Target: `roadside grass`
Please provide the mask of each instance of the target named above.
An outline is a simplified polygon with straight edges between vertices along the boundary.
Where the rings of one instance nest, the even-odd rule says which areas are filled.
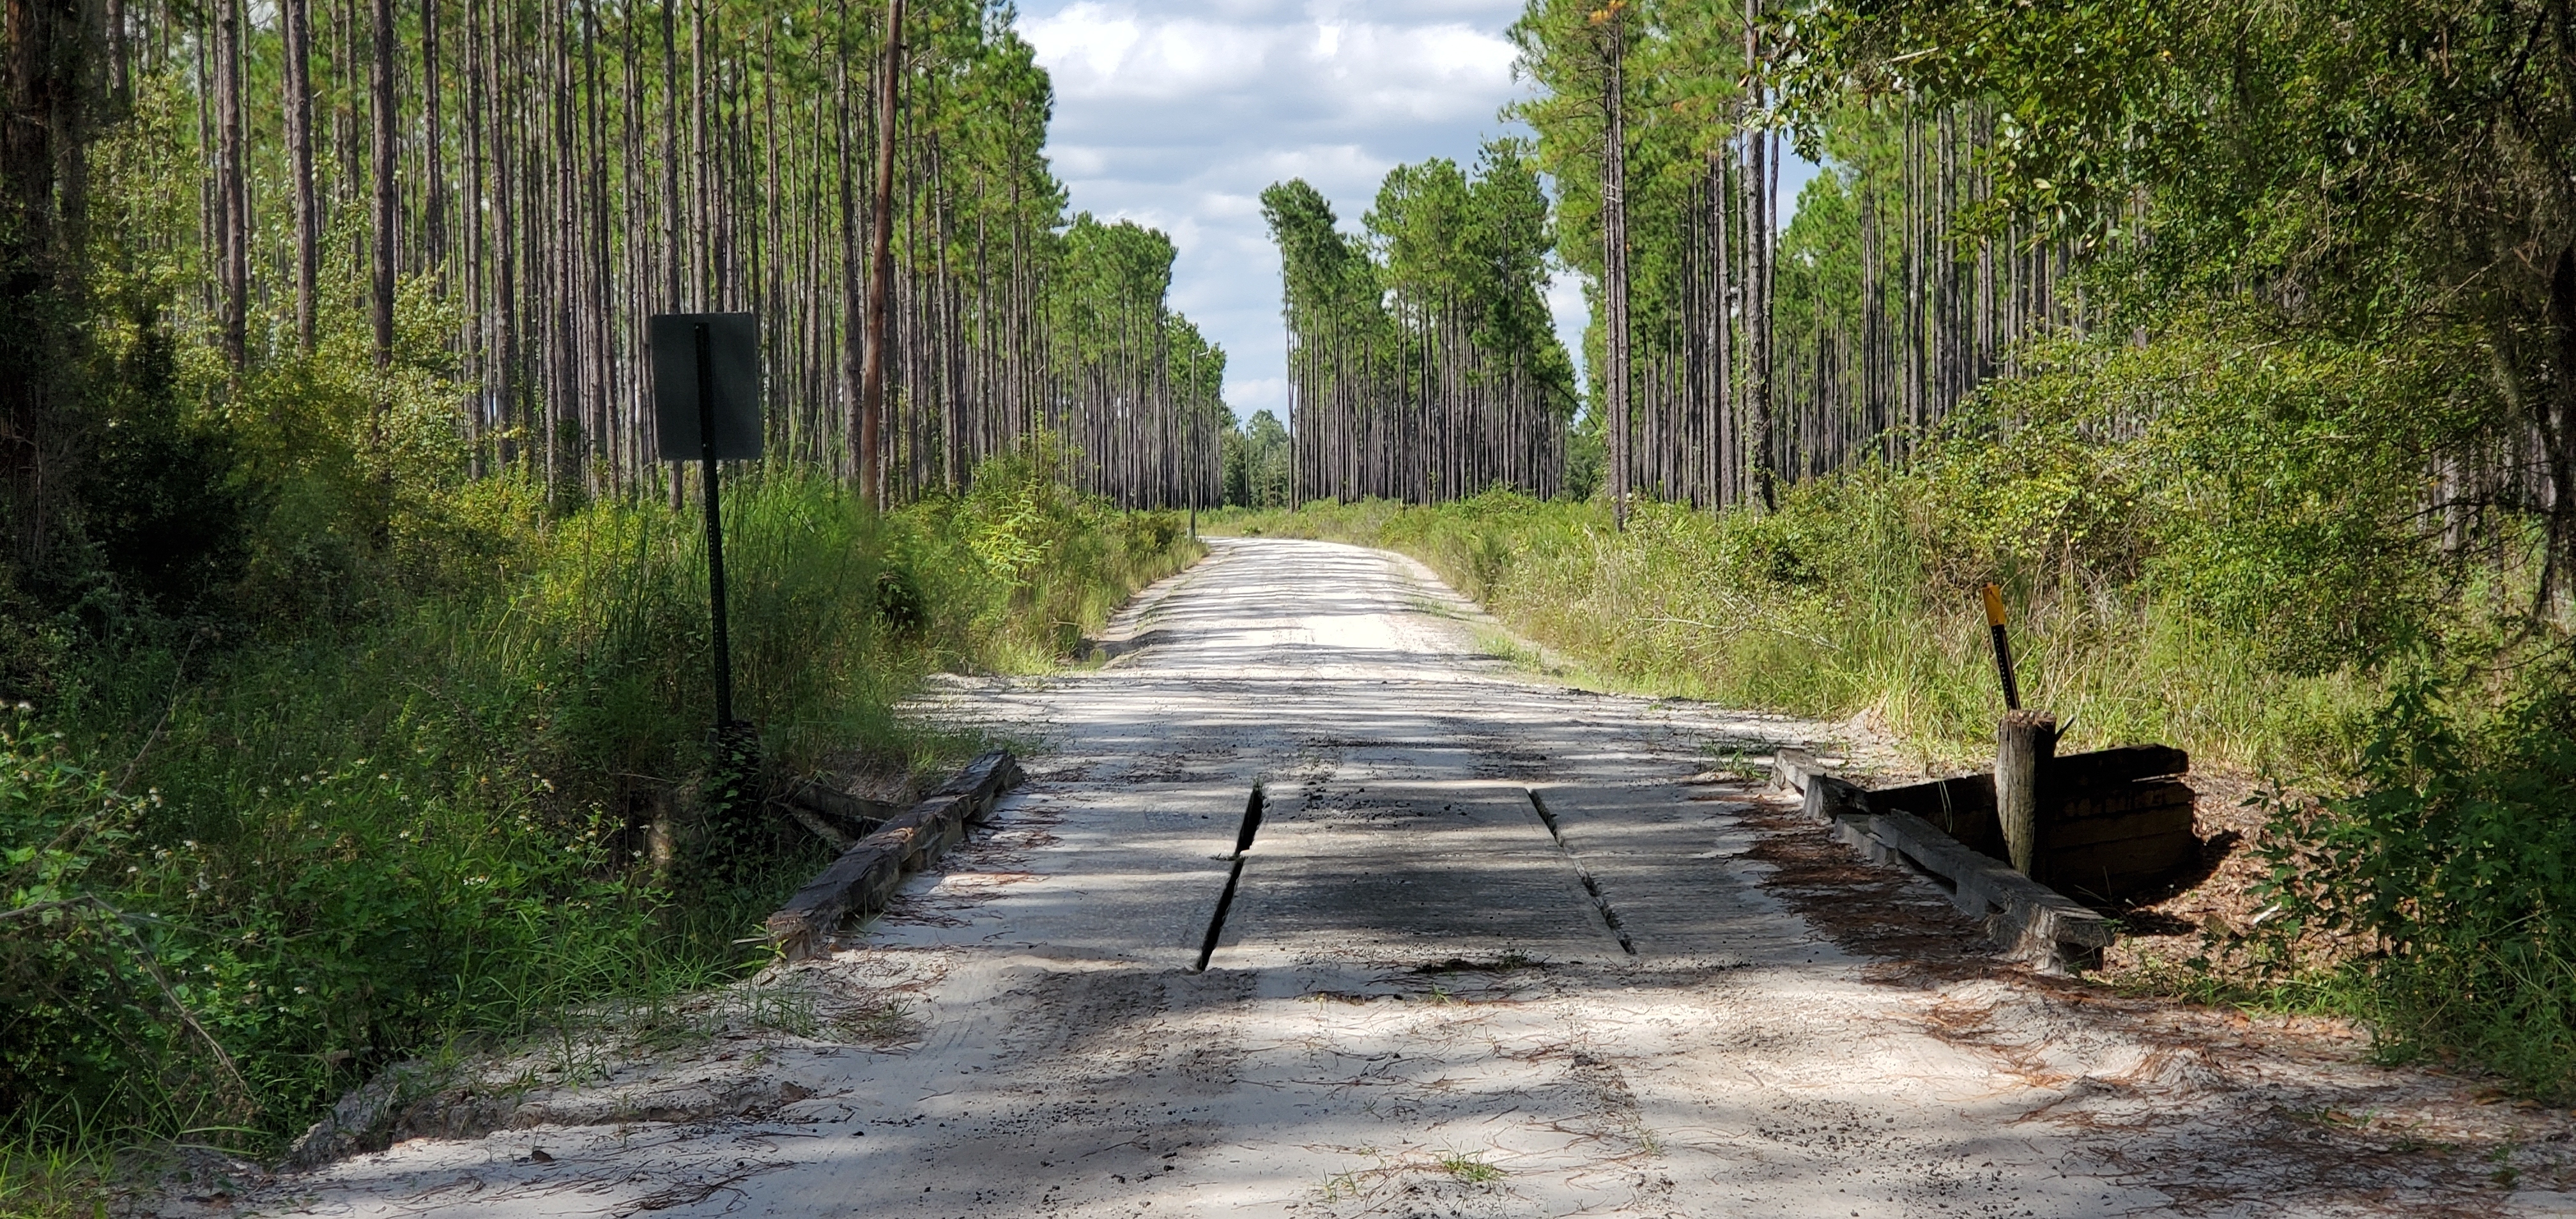
[[[106,1213],[112,1195],[100,1166],[86,1154],[57,1146],[33,1147],[0,1140],[0,1219],[85,1219]]]
[[[1660,696],[1682,696],[1834,720],[1869,712],[1928,765],[1971,764],[1989,750],[2000,693],[1974,583],[1942,579],[1915,538],[1888,522],[1852,524],[1853,498],[1821,488],[1796,490],[1780,514],[1706,513],[1666,504],[1637,505],[1625,532],[1613,529],[1605,504],[1539,501],[1499,492],[1436,508],[1377,501],[1209,514],[1206,532],[1319,538],[1394,549],[1420,560],[1518,634],[1559,653],[1609,688]],[[2350,672],[2300,676],[2262,670],[2237,640],[2169,604],[2099,588],[2023,585],[2011,599],[2018,676],[2028,704],[2055,711],[2079,749],[2149,740],[2180,744],[2210,765],[2317,775],[2351,760],[2354,727],[2378,703],[2380,684]],[[1497,638],[1486,649],[1527,668],[1542,666],[1529,647]]]
[[[480,555],[433,572],[379,569],[364,601],[267,623],[141,621],[72,655],[43,704],[0,715],[0,910],[11,912],[0,963],[0,1165],[38,1214],[107,1149],[183,1138],[253,1153],[275,1150],[336,1096],[390,1064],[538,1033],[566,1036],[604,1008],[649,1009],[735,981],[766,962],[759,921],[825,857],[819,841],[765,819],[710,825],[704,553],[698,518],[651,502],[605,501],[549,519],[525,486],[503,478],[457,488],[444,508],[445,555]],[[830,481],[778,467],[742,478],[725,504],[738,713],[758,725],[763,775],[928,773],[979,747],[973,736],[899,720],[893,709],[932,670],[1027,671],[1045,668],[1133,591],[1201,554],[1173,513],[1122,512],[1062,491],[1051,456],[1035,449],[987,465],[970,495],[934,498],[876,519]],[[753,996],[745,1019],[803,1027],[793,996]]]

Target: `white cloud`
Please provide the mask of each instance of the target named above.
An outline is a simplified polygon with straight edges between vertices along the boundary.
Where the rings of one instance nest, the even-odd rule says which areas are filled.
[[[1545,296],[1558,336],[1579,370],[1584,366],[1582,336],[1590,315],[1580,278],[1568,269],[1557,267]]]
[[[1284,416],[1287,402],[1278,259],[1260,215],[1258,196],[1270,184],[1301,176],[1329,197],[1348,228],[1356,229],[1385,173],[1396,165],[1442,155],[1466,163],[1484,138],[1527,130],[1499,116],[1528,86],[1513,80],[1507,28],[1522,12],[1517,0],[1022,0],[1020,28],[1051,75],[1058,95],[1048,152],[1077,209],[1163,228],[1178,247],[1173,302],[1228,352],[1226,394],[1239,415],[1270,408]],[[1575,277],[1560,271],[1547,296],[1561,336],[1575,352],[1589,313]],[[1813,169],[1793,160],[1780,174],[1783,214]]]
[[[1505,129],[1498,112],[1519,94],[1505,30],[1521,11],[1519,0],[1427,0],[1344,4],[1328,0],[1024,0],[1020,28],[1053,78],[1058,99],[1048,152],[1077,209],[1163,228],[1178,248],[1173,301],[1228,353],[1227,398],[1241,416],[1264,408],[1284,415],[1287,401],[1277,259],[1259,212],[1258,193],[1273,183],[1301,176],[1323,191],[1354,229],[1389,168],[1434,156],[1469,159],[1480,141]]]
[[[1223,392],[1229,405],[1240,420],[1249,420],[1256,412],[1267,410],[1285,423],[1288,411],[1288,384],[1284,377],[1241,379],[1228,377]]]

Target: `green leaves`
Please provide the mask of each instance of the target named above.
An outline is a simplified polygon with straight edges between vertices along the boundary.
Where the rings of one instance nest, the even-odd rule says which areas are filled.
[[[2576,784],[2576,677],[2561,654],[2517,676],[2511,695],[2494,702],[2464,670],[2421,669],[2398,684],[2371,723],[2354,793],[2316,806],[2277,795],[2271,802],[2272,828],[2264,849],[2274,897],[2292,929],[2337,934],[2373,949],[2356,964],[2374,981],[2383,1046],[2399,1053],[2465,1050],[2539,1095],[2564,1095],[2576,1081],[2576,908],[2576,824],[2565,813]]]

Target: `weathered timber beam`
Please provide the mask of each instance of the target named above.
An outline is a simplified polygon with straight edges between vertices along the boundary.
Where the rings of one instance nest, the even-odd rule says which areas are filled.
[[[849,824],[863,835],[904,810],[902,805],[850,795],[822,783],[810,780],[796,784],[783,797],[788,804]]]
[[[792,819],[833,846],[835,850],[845,851],[855,844],[857,839],[845,832],[829,818],[817,814],[807,808],[797,804],[780,802]]]
[[[2190,766],[2188,753],[2170,746],[2148,744],[2057,756],[2046,762],[2041,784],[2058,798],[2069,798],[2132,781],[2188,773]]]
[[[1822,824],[1830,824],[1841,818],[1866,818],[1869,808],[1866,802],[1868,793],[1855,784],[1836,776],[1819,772],[1808,776],[1803,786],[1803,811],[1809,819]]]
[[[1953,903],[1964,913],[1985,918],[1989,936],[2017,957],[2054,970],[2088,968],[2115,939],[2112,923],[2101,915],[2011,869],[2007,865],[1970,850],[1921,819],[1905,812],[1875,813],[1868,820],[1869,835],[1902,854],[1915,865],[1950,882]]]
[[[1770,786],[1773,790],[1805,793],[1811,776],[1827,773],[1815,755],[1808,750],[1783,747],[1776,751],[1773,760],[1773,775]]]
[[[2137,811],[2175,806],[2191,807],[2196,799],[2196,792],[2185,782],[2167,779],[2136,781],[2096,791],[2062,802],[2054,812],[2053,824],[2063,824],[2118,817]]]
[[[769,937],[783,957],[793,960],[817,954],[844,919],[883,908],[908,873],[926,866],[966,834],[967,826],[987,819],[1000,794],[1021,781],[1021,772],[1007,750],[979,755],[934,794],[885,823],[845,851],[765,921]]]

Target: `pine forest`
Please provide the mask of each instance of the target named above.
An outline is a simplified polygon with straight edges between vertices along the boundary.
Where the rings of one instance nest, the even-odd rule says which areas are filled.
[[[0,0],[0,1217],[464,1207],[1130,1214],[1162,1197],[1279,1198],[1276,1214],[1566,1208],[1664,1156],[1657,1213],[1850,1211],[1864,1189],[1845,1157],[1654,1113],[1792,1110],[1778,1078],[1833,1081],[1833,1126],[1885,1130],[1885,1210],[1956,1204],[1960,1094],[2029,1115],[1974,1183],[2013,1212],[2155,1211],[2208,1197],[2175,1163],[2312,1161],[2238,1211],[2539,1213],[2576,1192],[2576,714],[2576,7],[2563,0],[1526,0],[1365,5],[1115,0]],[[1850,1048],[1910,1039],[1959,1086],[1854,1071]],[[686,354],[651,342],[667,314],[724,314]],[[2173,1083],[2066,1092],[2182,1053]],[[662,365],[698,376],[702,446]],[[725,426],[757,386],[759,455]],[[1508,1006],[1529,1054],[1478,1031]]]
[[[204,335],[227,393],[250,402],[262,377],[335,377],[388,427],[456,428],[474,471],[524,470],[564,497],[679,492],[656,456],[642,324],[650,313],[746,311],[760,317],[774,452],[855,481],[866,461],[862,399],[874,278],[887,278],[882,420],[875,445],[883,494],[898,500],[965,487],[979,462],[1043,431],[1083,455],[1073,481],[1129,505],[1214,501],[1223,356],[1165,304],[1173,250],[1161,233],[1071,216],[1043,157],[1050,88],[1003,12],[970,2],[806,7],[679,0],[657,6],[481,0],[253,6],[229,0],[208,6],[110,5],[104,91],[87,120],[108,133],[95,172],[100,197],[194,211],[193,226],[114,216],[119,303],[177,336]],[[871,243],[881,221],[891,246],[880,262]]]

